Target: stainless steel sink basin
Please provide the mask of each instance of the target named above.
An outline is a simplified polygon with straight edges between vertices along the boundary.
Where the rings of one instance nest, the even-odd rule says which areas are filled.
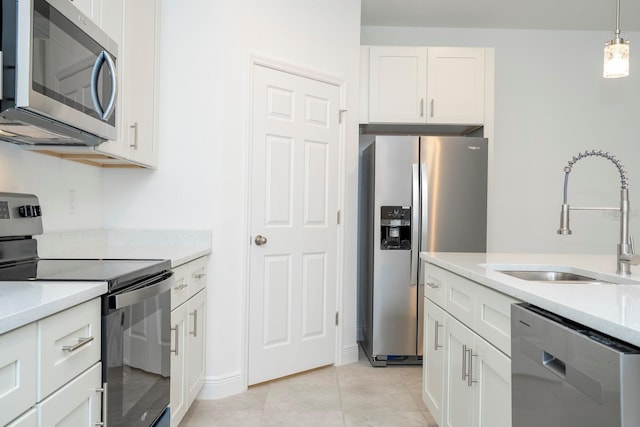
[[[496,270],[499,272],[522,280],[561,283],[612,283],[606,281],[570,272],[554,271],[524,270]]]

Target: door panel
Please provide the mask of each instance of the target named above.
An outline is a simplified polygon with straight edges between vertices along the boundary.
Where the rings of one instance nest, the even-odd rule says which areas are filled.
[[[329,84],[256,65],[254,72],[251,185],[250,244],[249,385],[333,363],[335,356],[335,333],[337,228],[335,219],[338,191],[337,172],[339,141],[338,113],[339,107],[339,88]]]

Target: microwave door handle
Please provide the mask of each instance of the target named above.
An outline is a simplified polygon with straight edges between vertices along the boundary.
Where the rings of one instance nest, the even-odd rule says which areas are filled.
[[[103,120],[107,120],[112,114],[115,108],[115,104],[117,95],[117,89],[116,66],[110,54],[103,52],[105,56],[107,65],[109,69],[111,76],[111,93],[110,100],[106,108],[102,117]]]
[[[96,60],[93,69],[91,80],[91,92],[94,108],[101,120],[107,120],[111,115],[115,108],[117,89],[116,85],[117,83],[115,63],[111,57],[106,51],[102,51]],[[101,67],[106,63],[111,75],[111,94],[109,102],[105,110],[104,108],[103,110],[98,92],[98,83]]]
[[[104,111],[100,102],[98,91],[98,82],[100,70],[102,65],[105,61],[106,52],[102,51],[98,56],[94,65],[91,78],[91,94],[94,108],[100,118],[104,120]]]

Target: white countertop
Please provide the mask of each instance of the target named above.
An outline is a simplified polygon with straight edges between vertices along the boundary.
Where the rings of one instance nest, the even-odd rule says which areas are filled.
[[[421,253],[421,259],[436,265],[518,299],[532,304],[632,344],[640,347],[640,266],[632,266],[632,274],[624,277],[615,274],[616,264],[615,256],[599,255],[466,253]],[[601,280],[613,281],[620,284],[567,284],[526,281],[497,272],[498,269],[534,269],[549,270],[558,269],[585,275]]]
[[[0,334],[33,322],[99,296],[107,292],[107,282],[56,282],[34,281],[32,282],[0,282]]]
[[[80,258],[103,259],[170,259],[172,268],[206,255],[212,253],[212,231],[200,230],[131,230],[113,229],[111,230],[88,230],[67,232],[47,233],[35,237],[38,241],[38,253],[41,258]]]

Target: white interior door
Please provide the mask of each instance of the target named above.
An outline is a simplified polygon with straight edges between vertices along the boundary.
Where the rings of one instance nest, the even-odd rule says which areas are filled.
[[[339,124],[339,88],[333,85],[261,66],[254,66],[252,143],[250,289],[248,384],[253,384],[333,363],[335,359],[336,266],[337,242],[337,215]]]

